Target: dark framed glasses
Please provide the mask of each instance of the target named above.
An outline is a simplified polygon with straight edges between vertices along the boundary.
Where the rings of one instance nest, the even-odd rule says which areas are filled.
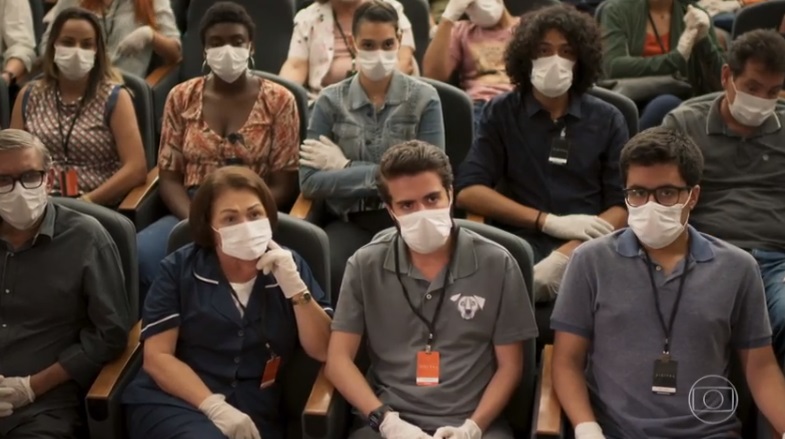
[[[0,175],[0,194],[12,192],[17,182],[22,185],[23,188],[28,189],[35,189],[39,187],[44,183],[46,172],[44,171],[27,171],[18,176]]]
[[[681,196],[682,192],[691,190],[693,187],[685,186],[662,186],[654,189],[650,189],[635,187],[624,190],[625,199],[628,205],[634,207],[638,207],[647,203],[653,195],[655,201],[659,204],[668,207],[678,204]]]

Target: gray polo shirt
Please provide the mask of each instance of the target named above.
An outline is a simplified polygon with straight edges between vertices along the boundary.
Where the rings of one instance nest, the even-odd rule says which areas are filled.
[[[785,251],[785,166],[785,132],[782,128],[782,122],[785,118],[785,106],[779,104],[774,115],[770,116],[753,136],[744,138],[729,129],[723,120],[719,110],[724,94],[714,98],[699,98],[682,105],[666,116],[662,125],[687,133],[701,149],[705,158],[705,164],[700,201],[690,215],[690,223],[703,232],[713,235],[745,249],[760,249],[778,251]]]
[[[434,430],[445,425],[460,425],[475,410],[486,387],[495,372],[494,346],[520,342],[538,336],[527,288],[517,263],[503,247],[461,227],[457,236],[455,256],[450,268],[447,290],[442,292],[443,271],[430,284],[409,261],[403,239],[396,240],[397,233],[392,231],[381,234],[351,257],[348,262],[332,326],[333,330],[366,335],[371,365],[370,375],[371,384],[380,399],[401,413],[402,417],[426,430]],[[446,294],[436,326],[434,349],[440,353],[440,377],[438,385],[432,387],[416,386],[416,355],[425,348],[428,332],[426,325],[412,312],[396,276],[394,247],[398,241],[400,274],[414,305],[428,319],[432,318],[441,294]]]
[[[103,365],[121,354],[126,345],[127,335],[133,321],[124,282],[124,275],[117,247],[107,231],[93,218],[51,202],[46,208],[39,232],[30,244],[16,251],[11,250],[4,240],[0,240],[0,376],[25,376],[36,373],[58,361],[73,380],[37,398],[34,404],[41,407],[58,407],[77,406],[80,390],[88,389]]]
[[[703,422],[691,414],[689,389],[700,379],[710,375],[728,376],[730,358],[734,350],[763,347],[771,344],[771,332],[760,273],[752,256],[738,248],[689,227],[689,252],[682,298],[673,326],[670,351],[678,366],[676,395],[659,395],[652,392],[654,362],[663,350],[664,334],[658,317],[644,253],[631,229],[624,229],[607,236],[584,243],[574,252],[564,277],[551,319],[552,329],[578,335],[592,340],[587,363],[586,378],[594,412],[606,435],[628,439],[663,438],[717,438],[740,437],[740,424],[734,415],[716,425]],[[685,273],[682,262],[667,276],[654,260],[654,276],[666,322],[674,305],[680,278]],[[696,410],[702,410],[702,394],[699,390]],[[712,416],[703,414],[705,420],[722,421]]]

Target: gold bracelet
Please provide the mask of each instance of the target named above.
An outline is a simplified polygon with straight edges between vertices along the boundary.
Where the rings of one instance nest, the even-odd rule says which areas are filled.
[[[88,203],[93,203],[93,202],[89,197],[87,194],[83,194],[83,195],[79,197],[79,199]]]

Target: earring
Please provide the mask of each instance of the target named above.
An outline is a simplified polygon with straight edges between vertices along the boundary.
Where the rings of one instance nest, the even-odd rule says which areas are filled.
[[[250,68],[251,70],[255,70],[255,60],[252,55],[251,57],[250,55],[249,60]]]
[[[206,70],[207,66],[206,59],[205,59],[202,64],[201,67],[201,73],[206,74]]]

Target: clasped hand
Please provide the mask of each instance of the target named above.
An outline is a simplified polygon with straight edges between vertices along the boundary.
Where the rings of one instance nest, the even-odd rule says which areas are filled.
[[[14,410],[25,406],[31,403],[35,400],[35,395],[30,386],[30,377],[6,377],[0,376],[0,418],[10,416]]]

